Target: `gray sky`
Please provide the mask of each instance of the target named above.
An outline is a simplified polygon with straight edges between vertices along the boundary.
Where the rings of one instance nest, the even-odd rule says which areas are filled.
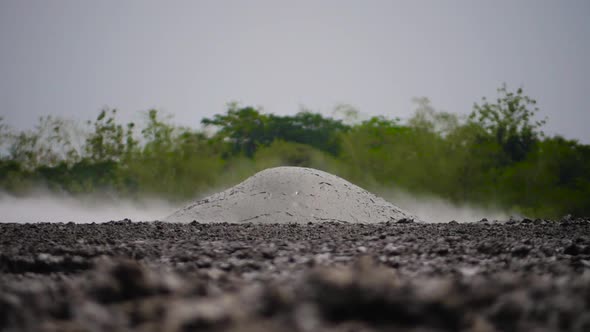
[[[513,88],[524,87],[525,93],[538,100],[542,115],[549,117],[545,131],[590,143],[590,111],[587,100],[590,93],[590,1],[512,1],[342,1],[122,1],[0,0],[0,116],[17,128],[32,127],[40,115],[55,114],[82,120],[94,118],[103,106],[119,108],[122,120],[137,119],[142,110],[157,108],[173,114],[176,123],[197,127],[202,117],[224,112],[226,103],[235,99],[246,105],[260,105],[268,112],[293,115],[302,105],[329,115],[336,104],[349,103],[367,114],[407,118],[413,113],[412,97],[428,96],[436,109],[466,114],[482,96],[494,97],[503,81]]]

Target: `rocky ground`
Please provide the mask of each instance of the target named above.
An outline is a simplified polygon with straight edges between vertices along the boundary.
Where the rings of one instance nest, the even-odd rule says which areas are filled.
[[[198,224],[143,223],[126,221],[100,224],[0,224],[0,331],[196,331],[200,330],[257,331],[590,331],[590,220],[578,219],[551,222],[526,220],[503,223],[492,222],[431,224],[404,223],[358,224],[329,223],[268,225],[258,224]]]

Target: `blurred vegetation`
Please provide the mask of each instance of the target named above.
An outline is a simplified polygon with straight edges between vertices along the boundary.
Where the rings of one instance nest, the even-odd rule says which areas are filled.
[[[336,119],[304,110],[290,117],[266,114],[255,108],[229,104],[227,112],[202,120],[203,128],[197,129],[176,126],[156,110],[147,111],[145,124],[141,128],[133,123],[118,123],[115,109],[105,109],[83,128],[68,120],[49,116],[41,118],[34,130],[15,132],[0,117],[0,189],[15,195],[23,195],[40,186],[54,191],[78,194],[107,191],[130,197],[156,196],[175,201],[186,200],[238,182],[264,168],[282,165],[306,166],[324,170],[341,176],[370,190],[402,189],[411,193],[435,195],[455,202],[499,207],[530,216],[557,217],[567,214],[590,216],[590,146],[560,137],[546,137],[541,130],[545,120],[536,120],[535,100],[525,95],[521,89],[511,92],[503,84],[494,102],[483,98],[468,117],[462,118],[450,113],[435,111],[427,98],[415,98],[417,107],[413,117],[406,121],[379,116],[360,121],[354,108],[339,106],[346,119]]]

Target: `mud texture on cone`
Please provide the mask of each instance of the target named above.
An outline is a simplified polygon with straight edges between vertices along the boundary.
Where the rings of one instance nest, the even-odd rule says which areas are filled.
[[[218,222],[241,223],[247,222],[260,223],[301,223],[330,221],[356,223],[374,223],[416,218],[409,213],[373,194],[341,178],[316,169],[297,167],[276,167],[259,172],[238,185],[188,205],[165,219],[171,222]]]

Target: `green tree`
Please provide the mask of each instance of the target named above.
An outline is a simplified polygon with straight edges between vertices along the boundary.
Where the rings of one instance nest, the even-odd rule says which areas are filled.
[[[354,126],[348,131],[341,135],[342,143],[342,150],[340,157],[348,166],[346,177],[369,186],[378,183],[389,185],[393,183],[397,177],[394,174],[399,171],[399,167],[409,155],[398,156],[401,143],[407,135],[409,128],[399,124],[399,119],[388,119],[382,116],[377,117],[373,117]]]
[[[10,158],[20,163],[27,169],[34,169],[42,165],[47,166],[52,166],[64,162],[70,164],[80,160],[80,148],[74,141],[82,134],[73,122],[57,117],[45,116],[40,118],[38,123],[33,130],[22,131],[16,134],[6,134],[5,139],[9,141],[9,150]]]
[[[268,116],[260,113],[260,111],[252,107],[246,107],[240,108],[237,103],[231,103],[226,114],[217,114],[211,119],[205,118],[201,121],[203,125],[210,126],[215,126],[218,130],[215,135],[214,138],[230,145],[230,155],[244,153],[248,158],[253,156],[258,146],[270,144],[271,140],[266,133],[266,125],[268,121]]]
[[[207,126],[214,126],[218,129],[213,138],[230,145],[230,155],[242,154],[251,158],[259,147],[269,146],[275,140],[305,144],[334,155],[338,154],[340,147],[339,134],[350,129],[339,120],[324,117],[320,114],[304,111],[298,113],[294,116],[287,116],[267,115],[252,107],[240,107],[235,103],[230,105],[226,114],[218,114],[211,118],[202,119],[202,123]]]
[[[436,111],[427,97],[413,98],[413,101],[417,106],[413,116],[409,119],[408,124],[411,127],[421,130],[446,136],[453,131],[459,126],[459,119],[456,115],[446,112]]]
[[[6,143],[7,144],[10,137],[10,129],[8,125],[4,122],[4,118],[0,116],[0,156],[1,158],[5,157],[5,151],[3,150],[7,149]]]
[[[470,114],[470,120],[476,123],[484,129],[485,135],[480,136],[480,140],[495,140],[498,145],[502,147],[503,154],[498,157],[498,162],[503,165],[524,160],[529,152],[533,150],[535,145],[542,135],[540,128],[545,124],[545,120],[533,120],[538,111],[535,100],[523,94],[522,88],[518,88],[516,92],[509,92],[505,83],[498,90],[499,95],[495,103],[491,103],[484,97],[481,104],[474,103],[474,111]]]
[[[342,121],[324,117],[320,114],[307,111],[302,111],[293,116],[278,116],[272,115],[268,116],[266,133],[270,141],[279,140],[296,143],[305,144],[335,156],[340,152],[340,134],[348,131],[350,127],[342,123]]]
[[[157,110],[153,109],[148,111],[147,115],[148,119],[148,122],[145,128],[141,130],[144,141],[144,153],[152,154],[166,151],[172,148],[173,141],[176,128],[167,122],[166,119],[160,119],[159,115]]]
[[[157,110],[150,110],[147,114],[147,124],[142,130],[142,146],[136,153],[125,159],[120,171],[120,176],[126,188],[133,192],[154,195],[162,195],[171,199],[187,199],[214,186],[217,177],[222,168],[222,161],[214,144],[210,144],[207,137],[202,133],[191,129],[172,125],[167,117],[161,118]]]
[[[93,126],[93,130],[87,138],[85,148],[87,156],[94,161],[119,161],[127,153],[131,153],[137,145],[137,141],[133,137],[134,123],[128,123],[126,127],[116,122],[116,109],[109,110],[105,109],[100,112],[96,120],[92,123],[88,120],[88,124]]]

